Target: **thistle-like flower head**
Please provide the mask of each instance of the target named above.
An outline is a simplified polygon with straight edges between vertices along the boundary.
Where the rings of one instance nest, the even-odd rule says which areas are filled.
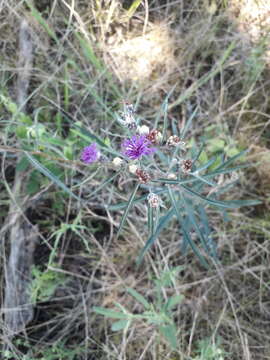
[[[145,156],[153,154],[156,150],[155,148],[151,147],[151,142],[147,139],[145,135],[135,135],[128,139],[124,140],[122,144],[122,150],[123,154],[132,160],[135,160],[140,158],[145,155]]]
[[[81,161],[82,161],[86,164],[90,164],[95,162],[99,160],[101,154],[97,147],[96,143],[92,143],[92,144],[84,148],[81,154]]]

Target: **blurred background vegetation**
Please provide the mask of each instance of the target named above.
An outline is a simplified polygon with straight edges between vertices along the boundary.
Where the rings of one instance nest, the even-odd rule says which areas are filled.
[[[39,229],[39,240],[34,252],[33,280],[30,289],[35,315],[26,330],[11,338],[8,349],[3,346],[1,358],[31,360],[74,359],[216,359],[270,359],[269,244],[270,232],[269,211],[270,189],[270,35],[270,5],[268,0],[41,0],[1,0],[0,5],[0,149],[1,171],[0,183],[1,269],[1,302],[3,307],[5,282],[4,269],[9,253],[10,245],[5,232],[6,220],[11,204]],[[185,140],[189,147],[196,142],[204,142],[203,162],[222,151],[231,156],[244,149],[250,150],[244,159],[253,163],[252,167],[238,172],[239,180],[226,199],[256,198],[262,201],[260,206],[229,210],[224,221],[214,209],[210,209],[211,225],[223,268],[206,271],[192,253],[180,254],[178,235],[173,222],[146,257],[144,265],[137,269],[135,260],[146,239],[146,204],[136,204],[128,217],[126,226],[120,237],[116,240],[115,229],[119,224],[122,212],[108,209],[106,205],[127,201],[134,181],[121,177],[115,178],[109,187],[96,188],[115,173],[109,168],[88,167],[79,162],[80,150],[89,143],[89,136],[94,136],[119,148],[121,129],[115,118],[115,112],[120,110],[124,99],[134,104],[141,119],[148,127],[163,126],[159,116],[162,102],[173,88],[168,107],[169,136],[177,128],[182,128],[196,108],[196,114]],[[177,346],[171,347],[168,338],[160,336],[156,324],[134,320],[127,332],[111,330],[112,320],[94,312],[92,308],[102,306],[113,310],[117,302],[134,314],[144,312],[138,293],[150,302],[157,302],[154,284],[165,272],[183,266],[170,283],[162,283],[160,290],[165,302],[174,294],[182,295],[171,316],[177,327]],[[26,20],[31,30],[33,58],[28,94],[23,105],[17,102],[18,74],[22,71],[18,41],[21,19]],[[19,195],[14,196],[13,184],[19,173],[23,180]],[[1,320],[2,344],[5,339],[5,323]],[[82,206],[77,197],[87,200]]]

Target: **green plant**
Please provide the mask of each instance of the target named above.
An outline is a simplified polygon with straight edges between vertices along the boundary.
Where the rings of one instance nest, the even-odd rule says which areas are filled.
[[[83,353],[83,348],[79,346],[72,348],[68,347],[65,341],[58,341],[46,347],[38,348],[37,347],[33,348],[28,341],[24,341],[20,339],[17,339],[13,342],[18,346],[23,346],[26,350],[27,353],[22,356],[16,355],[13,351],[7,350],[3,350],[5,351],[0,350],[0,354],[4,355],[4,359],[17,360],[37,360],[35,359],[44,360],[76,360],[79,354]]]
[[[113,323],[111,327],[112,331],[127,330],[132,323],[136,321],[144,321],[152,326],[157,328],[158,332],[168,341],[172,349],[177,349],[178,345],[177,334],[177,330],[173,318],[175,307],[183,301],[184,297],[180,294],[165,296],[164,290],[172,290],[172,285],[174,284],[176,275],[184,268],[180,266],[178,267],[164,271],[161,275],[159,279],[154,280],[154,298],[151,303],[141,294],[134,289],[130,288],[125,289],[138,303],[143,306],[144,310],[139,314],[134,314],[128,311],[125,307],[118,303],[115,304],[121,311],[117,311],[101,307],[94,307],[93,309],[96,313],[109,318],[118,319],[117,321]]]
[[[199,354],[192,360],[225,360],[225,356],[226,354],[224,350],[222,349],[221,344],[221,340],[219,337],[216,342],[213,342],[213,340],[208,338],[199,341],[197,345],[198,349],[196,352]]]
[[[49,300],[54,293],[57,288],[62,285],[67,281],[66,275],[60,272],[50,269],[44,270],[46,271],[41,271],[38,267],[34,266],[32,269],[33,280],[32,281],[30,290],[31,294],[31,298],[34,303],[41,301],[45,301]]]
[[[218,178],[249,166],[247,163],[233,164],[244,155],[245,151],[237,152],[237,148],[226,145],[223,139],[211,139],[211,128],[208,136],[208,142],[199,147],[192,140],[187,147],[184,141],[197,113],[197,108],[192,112],[184,127],[180,130],[172,124],[174,135],[169,136],[168,109],[172,90],[164,101],[158,114],[155,126],[157,127],[162,114],[163,116],[163,128],[161,133],[157,128],[150,129],[146,126],[141,124],[135,113],[133,105],[125,101],[123,112],[114,115],[115,120],[121,125],[125,135],[121,151],[113,148],[113,144],[108,137],[102,138],[86,129],[79,123],[73,123],[68,137],[65,141],[52,135],[48,129],[41,125],[30,126],[21,140],[25,150],[24,164],[19,164],[24,168],[31,163],[36,169],[29,175],[28,192],[36,192],[40,182],[45,183],[48,178],[70,196],[86,205],[87,201],[79,197],[74,191],[86,181],[70,188],[60,179],[64,176],[72,178],[73,172],[69,168],[64,171],[52,161],[55,154],[62,157],[68,165],[76,155],[71,151],[80,138],[86,144],[82,152],[81,159],[87,166],[91,166],[90,178],[105,168],[114,172],[92,192],[91,196],[111,185],[115,178],[120,174],[129,180],[133,179],[135,184],[128,201],[116,204],[105,204],[105,208],[110,211],[124,210],[117,233],[117,238],[123,229],[130,211],[134,205],[147,200],[148,204],[148,224],[149,236],[138,258],[138,264],[142,261],[143,257],[170,222],[176,219],[179,225],[179,234],[181,239],[183,252],[190,247],[205,267],[209,267],[209,255],[217,262],[218,258],[215,244],[213,240],[211,228],[206,210],[209,206],[221,209],[223,213],[227,209],[233,209],[243,206],[252,206],[261,202],[254,200],[220,200],[219,197],[229,190],[236,183],[235,179],[229,182],[218,183]],[[74,225],[63,225],[57,234],[57,240],[68,229],[77,232]],[[46,143],[50,145],[46,154],[42,151],[42,146]],[[136,197],[140,189],[148,191],[148,194]],[[46,177],[38,177],[37,171]],[[196,239],[191,235],[195,231]],[[209,159],[207,153],[211,155]]]

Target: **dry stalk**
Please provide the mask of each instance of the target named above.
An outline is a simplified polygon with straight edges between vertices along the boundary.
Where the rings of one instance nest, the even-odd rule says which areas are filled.
[[[22,202],[21,196],[24,188],[24,181],[25,173],[16,171],[15,178],[12,191],[12,195],[6,229],[9,229],[7,241],[10,245],[9,258],[8,262],[5,266],[5,294],[4,307],[1,312],[4,314],[5,326],[5,332],[4,336],[5,342],[5,348],[9,348],[10,341],[14,335],[24,330],[26,325],[33,319],[33,308],[31,301],[29,289],[31,278],[31,267],[33,263],[33,255],[38,236],[37,228],[28,224],[30,224],[23,215],[26,209]],[[32,65],[33,52],[33,48],[30,29],[26,21],[22,20],[20,27],[19,38],[19,56],[18,67],[19,69],[17,81],[17,102],[20,112],[25,111],[27,100],[27,96]],[[22,155],[18,153],[17,162],[20,161]]]

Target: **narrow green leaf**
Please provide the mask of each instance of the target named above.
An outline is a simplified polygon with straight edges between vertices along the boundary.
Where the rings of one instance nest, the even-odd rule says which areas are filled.
[[[184,295],[183,295],[177,294],[179,295],[174,295],[169,298],[165,305],[165,309],[167,310],[171,310],[173,308],[177,305],[183,302],[184,298],[185,298]]]
[[[208,180],[208,179],[204,177],[199,175],[196,170],[194,173],[190,173],[190,175],[198,179],[199,180],[200,180],[208,185],[213,186],[211,187],[216,187],[217,185],[218,184],[210,180]]]
[[[122,229],[126,219],[129,211],[131,207],[133,204],[135,196],[140,185],[141,184],[137,183],[127,203],[127,205],[124,213],[121,220],[118,231],[117,232],[116,237],[117,239]]]
[[[172,349],[176,350],[178,346],[177,335],[176,337],[177,331],[176,326],[173,324],[169,324],[171,325],[160,326],[159,329],[164,338],[168,341]]]
[[[195,163],[200,157],[204,149],[205,145],[204,141],[200,146],[200,147],[197,153],[193,159],[193,163]]]
[[[261,204],[261,200],[238,200],[220,201],[209,198],[207,198],[198,193],[183,185],[181,185],[185,190],[188,193],[197,197],[211,205],[219,207],[228,208],[235,209],[233,208],[238,208],[242,206],[251,206]]]
[[[76,32],[74,32],[75,35],[79,41],[80,44],[84,54],[86,58],[96,69],[100,71],[104,70],[104,67],[100,60],[99,60],[95,54],[93,49],[89,43],[88,41],[87,41]]]
[[[186,201],[185,197],[181,194],[182,201],[184,206],[187,213],[188,219],[189,217],[190,222],[195,230],[206,252],[209,253],[209,250],[207,245],[207,241],[204,236],[200,229],[200,228],[197,222],[196,217],[193,210],[192,206],[189,205],[188,201]]]
[[[208,270],[209,266],[205,259],[201,254],[199,250],[190,236],[188,231],[186,222],[184,220],[179,210],[179,205],[178,205],[173,192],[169,185],[168,187],[168,191],[170,198],[171,201],[176,214],[179,222],[181,226],[181,230],[183,234],[184,241],[189,244],[195,254],[199,259],[204,266],[205,266]]]
[[[204,170],[208,168],[216,161],[217,157],[218,156],[215,156],[213,157],[208,161],[204,164],[197,168],[196,169],[197,172]]]
[[[26,157],[28,158],[30,162],[34,165],[36,169],[40,171],[40,172],[51,180],[58,186],[67,193],[74,198],[79,201],[82,201],[82,199],[81,199],[72,192],[71,191],[59,178],[54,175],[46,168],[35,158],[30,154],[26,152],[25,153]]]
[[[113,323],[111,327],[112,331],[118,331],[124,329],[128,327],[130,322],[129,320],[120,320],[118,321]]]
[[[81,36],[76,32],[75,31],[75,36],[76,36],[79,42],[85,57],[98,71],[100,77],[100,73],[103,73],[104,75],[107,79],[111,89],[113,90],[115,95],[116,95],[121,98],[121,94],[119,90],[115,84],[111,75],[103,63],[96,55],[93,48],[89,42],[88,39],[86,39]],[[88,86],[88,90],[92,90],[92,93],[101,105],[107,107],[104,103],[104,100],[99,96],[97,92],[94,91],[94,88],[91,83],[89,88]],[[111,113],[109,109],[108,109],[110,113]]]
[[[117,172],[110,177],[99,186],[91,193],[91,197],[98,192],[104,187],[111,182],[118,176],[121,171],[119,171]]]
[[[150,204],[148,204],[148,228],[149,236],[152,236],[154,231],[154,224],[153,211],[153,207],[150,206]]]
[[[159,223],[155,232],[147,241],[145,245],[141,251],[137,261],[138,266],[141,262],[145,253],[152,245],[161,232],[167,225],[172,218],[174,214],[174,209],[170,209],[165,215],[161,217]]]
[[[186,134],[190,127],[193,120],[197,113],[198,108],[197,106],[191,115],[186,123],[184,128],[180,135],[181,138],[184,139]]]
[[[225,174],[245,168],[249,167],[251,165],[249,164],[243,164],[232,168],[229,168],[220,170],[216,170],[207,174],[204,175],[199,178],[190,178],[183,180],[172,180],[164,178],[161,178],[154,180],[151,181],[155,183],[174,184],[178,184],[180,185],[190,183],[199,182],[200,180],[206,182],[207,184],[207,179],[221,174]]]
[[[28,160],[24,155],[20,160],[18,164],[16,166],[16,171],[24,171],[28,168],[29,164],[29,161]]]
[[[132,17],[139,6],[141,4],[142,0],[134,0],[130,7],[129,8],[127,12],[128,19],[129,18],[131,18]]]
[[[168,102],[170,97],[174,90],[176,86],[176,85],[172,87],[172,88],[167,95],[161,107],[163,114],[163,126],[162,140],[163,142],[166,137],[166,135],[168,124]],[[155,128],[157,125],[158,124],[155,124]]]
[[[230,158],[228,160],[224,162],[216,169],[214,170],[219,170],[224,168],[225,167],[229,165],[239,158],[246,154],[248,151],[249,153],[249,149],[247,149],[242,151]]]
[[[128,315],[122,312],[119,312],[112,310],[101,307],[93,307],[93,311],[99,314],[109,318],[123,319],[127,319],[128,317]]]
[[[135,290],[131,288],[127,288],[127,290],[129,293],[130,294],[139,302],[147,309],[149,309],[151,306],[145,298],[139,293]]]
[[[107,209],[111,211],[114,211],[123,209],[127,207],[128,202],[123,202],[113,205],[111,205],[107,206]],[[147,199],[148,195],[149,194],[145,195],[144,195],[138,198],[133,201],[133,204],[136,204],[141,202]],[[167,189],[164,189],[160,190],[154,192],[157,194],[163,194],[167,192]]]
[[[199,180],[200,179],[193,177],[192,179],[190,176],[190,178],[183,180],[173,180],[165,178],[161,178],[154,180],[151,181],[155,183],[172,184],[176,184],[180,185],[182,184],[198,182]]]
[[[59,43],[58,39],[54,31],[43,18],[38,10],[32,5],[31,1],[28,1],[26,0],[26,3],[29,8],[31,11],[31,13],[33,16],[38,22],[45,30],[52,39],[57,43]]]
[[[210,178],[221,174],[225,174],[237,171],[241,169],[243,169],[251,166],[252,165],[248,163],[244,163],[246,164],[243,164],[230,168],[221,169],[217,170],[216,169],[210,173],[204,175],[205,177]]]

